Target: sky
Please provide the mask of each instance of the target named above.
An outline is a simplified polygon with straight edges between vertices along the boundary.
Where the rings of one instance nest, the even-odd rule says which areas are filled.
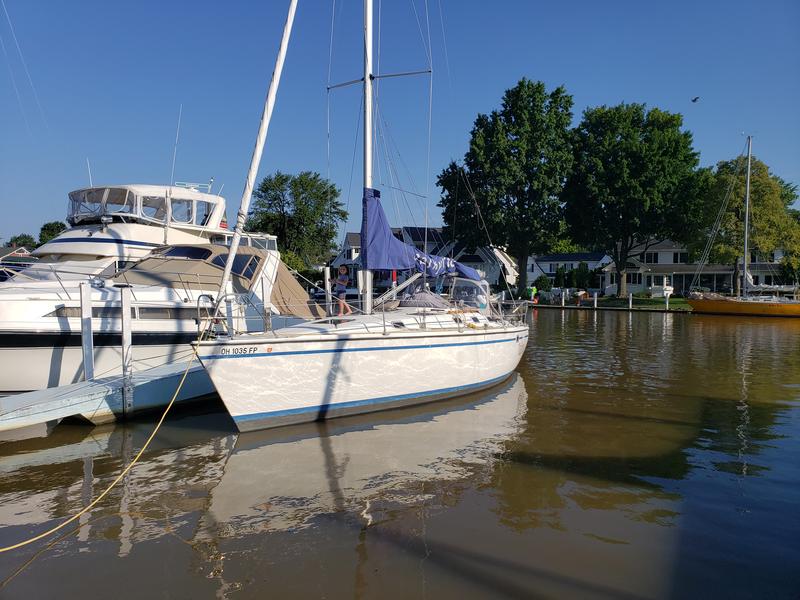
[[[782,178],[800,185],[800,1],[643,2],[427,0],[375,1],[377,72],[390,73],[427,69],[430,39],[433,75],[384,79],[378,90],[381,128],[375,170],[392,225],[441,224],[436,176],[451,160],[463,157],[475,117],[499,107],[503,92],[523,77],[544,82],[549,89],[562,84],[574,98],[575,124],[587,107],[633,101],[683,114],[703,166],[734,157],[743,149],[745,133],[754,135],[754,153]],[[88,185],[87,158],[95,185],[169,182],[180,106],[182,111],[174,180],[208,182],[228,199],[228,220],[235,218],[289,1],[109,1],[3,0],[12,24],[1,13],[0,128],[0,243],[17,233],[37,234],[42,222],[66,218],[68,192]],[[361,77],[362,5],[356,0],[300,0],[283,76],[259,174],[312,170],[332,178],[351,214],[347,229],[357,230],[360,221],[361,151],[357,144],[360,97],[358,85],[327,92],[325,86]]]

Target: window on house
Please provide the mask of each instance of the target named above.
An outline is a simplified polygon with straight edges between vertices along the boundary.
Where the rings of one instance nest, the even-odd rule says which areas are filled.
[[[684,264],[688,263],[688,252],[673,252],[673,263],[678,264]]]
[[[628,272],[626,275],[626,280],[628,284],[638,285],[642,285],[642,273],[635,272],[635,273]]]
[[[658,257],[658,252],[646,252],[640,255],[641,260],[646,264],[656,264],[659,262]]]
[[[759,285],[759,277],[758,275],[754,275],[753,278],[753,284],[755,285]]]
[[[548,272],[551,273],[555,273],[556,271],[556,269],[555,264],[551,263],[549,263],[548,266]]]
[[[765,285],[773,285],[774,279],[775,278],[771,275],[765,275],[764,277],[764,281]]]

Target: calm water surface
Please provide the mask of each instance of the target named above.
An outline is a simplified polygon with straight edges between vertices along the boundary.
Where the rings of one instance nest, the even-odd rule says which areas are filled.
[[[68,534],[0,556],[0,597],[230,598],[297,597],[446,598],[481,597],[797,598],[800,593],[800,321],[605,312],[541,310],[533,314],[531,342],[517,374],[491,391],[425,407],[239,436],[216,404],[176,413],[124,483]],[[79,509],[106,486],[145,441],[151,421],[112,427],[61,426],[48,438],[0,445],[0,545],[7,545],[48,528]]]

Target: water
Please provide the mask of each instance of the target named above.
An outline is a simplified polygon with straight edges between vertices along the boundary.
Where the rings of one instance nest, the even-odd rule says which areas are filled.
[[[540,310],[533,315],[531,342],[515,377],[488,392],[423,407],[239,436],[217,405],[204,405],[172,417],[129,478],[67,534],[0,556],[0,597],[230,598],[293,597],[441,598],[492,597],[797,598],[800,591],[800,321],[607,312]],[[45,530],[81,508],[113,478],[144,442],[153,425],[148,421],[113,427],[61,426],[48,438],[0,445],[0,546]]]

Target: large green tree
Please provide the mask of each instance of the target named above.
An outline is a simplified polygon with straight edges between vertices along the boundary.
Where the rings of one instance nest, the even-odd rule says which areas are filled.
[[[699,196],[707,183],[709,173],[697,170],[699,156],[693,149],[691,132],[682,130],[682,117],[656,108],[648,109],[642,104],[622,104],[587,109],[574,133],[574,167],[565,187],[563,197],[566,209],[566,216],[574,241],[605,251],[615,262],[618,296],[627,295],[626,266],[631,257],[645,251],[650,245],[668,238],[683,241],[691,238],[701,223],[702,205]]]
[[[48,222],[42,225],[39,235],[39,245],[43,245],[61,233],[67,228],[66,224],[61,221],[51,221],[53,222]]]
[[[453,162],[439,174],[437,183],[443,189],[439,205],[442,209],[446,235],[462,240],[472,247],[485,245],[490,242],[506,248],[516,260],[520,276],[518,281],[520,292],[527,286],[527,261],[531,254],[544,252],[550,249],[564,229],[559,195],[572,164],[570,136],[572,98],[562,86],[548,92],[543,83],[522,79],[515,87],[504,92],[500,109],[477,117],[472,128],[469,146],[461,165]]]
[[[768,255],[779,249],[785,251],[784,264],[793,272],[800,264],[800,225],[792,213],[791,205],[797,198],[796,188],[770,172],[769,167],[757,158],[751,159],[750,216],[749,247],[754,254]],[[697,247],[704,246],[709,236],[713,236],[708,262],[733,265],[735,293],[740,294],[741,278],[739,268],[743,257],[746,183],[746,157],[740,157],[736,159],[718,162],[713,172],[712,183],[705,195],[705,219],[707,235],[698,239]],[[711,230],[719,218],[718,231]]]
[[[279,249],[299,257],[308,266],[325,263],[335,249],[335,240],[339,224],[347,219],[347,213],[339,200],[340,192],[336,186],[317,173],[305,171],[295,175],[278,172],[263,179],[254,194],[254,204],[246,227],[251,231],[264,231],[277,236]]]
[[[24,234],[18,234],[11,237],[6,245],[9,247],[24,247],[29,250],[35,249],[36,245],[36,241],[32,235],[23,233]]]

